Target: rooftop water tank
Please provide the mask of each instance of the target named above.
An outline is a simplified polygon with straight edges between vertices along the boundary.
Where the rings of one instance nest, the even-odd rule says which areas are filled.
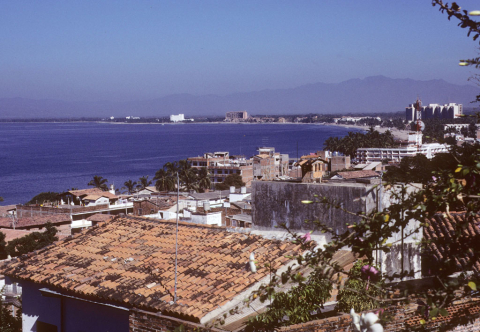
[[[208,202],[204,202],[203,205],[204,211],[209,211],[210,209],[210,202],[206,201]]]

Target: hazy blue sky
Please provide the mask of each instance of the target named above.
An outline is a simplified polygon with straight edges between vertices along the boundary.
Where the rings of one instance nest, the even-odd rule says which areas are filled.
[[[155,98],[175,93],[215,94],[295,87],[303,84],[319,82],[333,83],[375,75],[423,80],[441,79],[458,84],[466,84],[472,70],[458,66],[458,60],[477,55],[476,43],[466,36],[466,32],[432,6],[430,0],[314,1],[225,0],[219,1],[22,1],[0,0],[0,97],[48,98],[70,100],[130,100]],[[469,10],[480,9],[479,0],[458,0],[459,4]]]

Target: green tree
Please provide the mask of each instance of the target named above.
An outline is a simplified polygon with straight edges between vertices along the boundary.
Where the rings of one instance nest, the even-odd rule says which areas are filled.
[[[337,298],[336,310],[343,312],[350,312],[350,308],[354,308],[355,312],[360,312],[373,309],[380,307],[380,303],[376,300],[381,294],[381,289],[383,286],[383,281],[379,274],[369,273],[371,266],[362,260],[358,260],[351,269],[349,278],[339,292]],[[378,271],[378,267],[373,267],[374,271]]]
[[[225,178],[224,182],[215,184],[215,189],[220,190],[228,190],[231,186],[235,186],[235,188],[242,188],[240,187],[245,186],[245,182],[243,182],[243,180],[240,174],[230,174],[225,177]]]
[[[393,183],[396,182],[405,183],[409,182],[420,183],[425,184],[434,180],[432,173],[434,165],[425,155],[421,154],[417,154],[416,156],[403,158],[398,166],[391,166],[387,168],[387,172],[383,175],[383,180]]]
[[[92,180],[88,183],[88,185],[100,189],[104,191],[108,191],[108,185],[107,187],[108,180],[100,176],[95,175]]]
[[[138,189],[142,190],[151,185],[152,184],[152,180],[149,180],[149,176],[147,174],[146,176],[140,177],[137,187]]]
[[[43,192],[35,196],[29,201],[25,204],[43,204],[46,202],[54,202],[58,200],[58,197],[59,193],[55,192]]]
[[[353,158],[355,157],[358,148],[378,148],[393,147],[397,145],[391,132],[387,130],[385,133],[380,133],[371,127],[367,133],[350,132],[345,136],[341,138],[333,137],[328,138],[324,143],[324,150],[336,151]]]
[[[156,180],[155,185],[156,189],[159,191],[171,191],[175,189],[176,179],[176,177],[175,177],[166,170],[164,168],[160,169],[155,173],[154,180]]]
[[[6,307],[0,301],[0,332],[22,332],[22,313],[21,309],[18,309],[15,317],[11,314],[10,310]]]
[[[178,173],[179,171],[179,177],[181,186],[185,191],[198,190],[198,184],[197,169],[193,168],[188,160],[180,160],[178,163],[179,168]]]
[[[6,248],[6,235],[2,232],[0,232],[0,259],[5,259],[7,257]]]
[[[39,232],[34,232],[23,237],[19,238],[13,240],[8,243],[5,249],[8,254],[14,257],[22,255],[42,248],[58,240],[57,234],[57,230],[51,223],[47,223],[45,227],[45,231],[41,233]]]
[[[137,182],[135,181],[129,180],[125,182],[124,183],[124,187],[122,187],[122,190],[127,190],[125,191],[129,194],[132,194],[137,186]]]
[[[205,166],[198,171],[198,179],[197,177],[198,183],[198,187],[199,191],[203,192],[206,189],[210,189],[211,185],[211,176],[207,168]]]

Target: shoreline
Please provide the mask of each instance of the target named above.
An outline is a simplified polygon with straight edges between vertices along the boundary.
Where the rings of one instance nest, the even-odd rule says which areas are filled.
[[[237,123],[227,122],[197,122],[175,123],[166,123],[144,122],[135,123],[121,122],[97,121],[44,121],[38,122],[28,121],[8,122],[1,122],[0,123],[5,124],[31,123],[38,124],[52,123],[63,124],[86,123],[111,124],[112,125],[196,125],[200,124],[225,125],[289,125],[304,125],[327,126],[333,126],[366,131],[370,128],[368,126],[352,125],[329,123],[295,123],[291,122],[285,123],[272,122],[262,123],[249,123],[241,122]],[[394,128],[376,127],[375,130],[381,133],[383,133],[390,130],[395,138],[402,140],[407,140],[409,131],[405,130],[401,130]]]

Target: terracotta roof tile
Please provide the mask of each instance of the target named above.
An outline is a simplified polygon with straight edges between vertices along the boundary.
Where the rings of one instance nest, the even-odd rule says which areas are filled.
[[[40,215],[29,217],[21,217],[15,219],[15,227],[17,229],[39,226],[43,226],[49,222],[53,224],[66,223],[71,223],[70,215],[66,214],[53,214],[51,215]],[[0,220],[0,228],[13,228],[12,222],[14,219],[9,217],[2,217]]]
[[[380,173],[372,170],[368,170],[364,171],[358,171],[340,172],[336,173],[344,179],[362,178],[369,177],[379,177],[380,175]]]
[[[429,226],[424,228],[424,238],[429,242],[424,253],[431,257],[437,262],[445,262],[451,261],[450,272],[454,272],[466,270],[474,271],[480,274],[480,268],[479,257],[475,256],[472,250],[473,247],[477,253],[480,249],[480,218],[478,215],[473,217],[467,221],[465,213],[458,212],[456,213],[450,213],[450,217],[445,214],[438,214],[427,220]],[[457,230],[457,225],[459,225],[463,222],[467,222],[467,228]],[[434,269],[436,264],[432,263],[430,267]]]
[[[219,304],[228,302],[239,293],[268,275],[268,269],[259,268],[256,275],[245,269],[251,251],[257,249],[255,259],[260,263],[275,260],[284,263],[288,261],[284,256],[298,254],[300,247],[292,243],[266,239],[259,236],[227,232],[224,228],[209,227],[180,222],[178,236],[178,277],[177,294],[182,305],[170,305],[174,283],[175,222],[162,222],[128,216],[115,218],[110,222],[91,228],[77,236],[68,238],[47,249],[41,250],[27,258],[15,259],[3,268],[3,273],[16,278],[33,280],[48,285],[56,286],[67,291],[83,295],[91,294],[96,298],[134,304],[148,309],[190,316],[199,319]]]

